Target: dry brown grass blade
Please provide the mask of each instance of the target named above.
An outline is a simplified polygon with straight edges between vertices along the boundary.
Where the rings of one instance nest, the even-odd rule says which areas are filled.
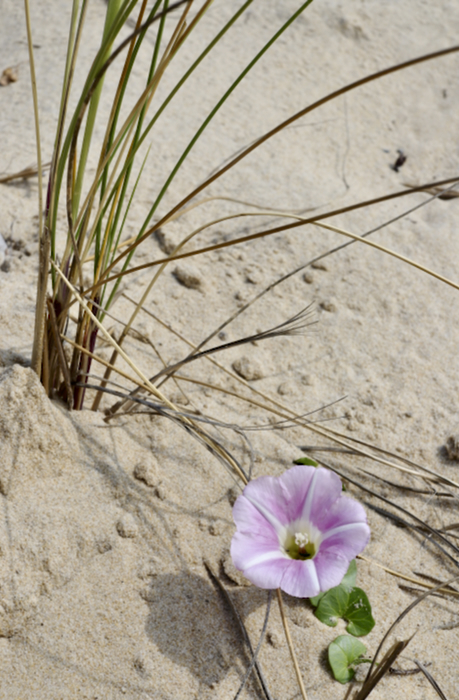
[[[407,460],[389,452],[329,429],[309,423],[303,424],[300,416],[280,401],[258,390],[234,372],[229,370],[209,355],[206,359],[223,371],[227,375],[238,382],[252,393],[268,402],[268,406],[238,394],[233,394],[242,400],[249,401],[263,409],[284,419],[289,418],[299,425],[307,428],[327,439],[331,440],[345,449],[350,449],[359,456],[371,459],[385,466],[423,478],[424,475],[414,470],[404,468],[397,464],[376,456],[372,453],[350,445],[347,440],[363,445],[406,462]],[[170,332],[196,351],[201,346],[196,346],[157,316],[143,306],[142,310]],[[423,471],[432,475],[433,479],[451,486],[459,488],[459,484],[425,467],[408,462]],[[138,303],[123,292],[124,297],[132,303]],[[226,394],[231,392],[224,390]]]
[[[394,662],[399,655],[408,645],[412,638],[412,637],[407,640],[396,642],[392,646],[386,653],[379,665],[377,670],[372,677],[365,681],[364,685],[353,698],[352,700],[364,700],[367,698],[391,667]]]
[[[59,365],[63,375],[66,392],[66,400],[70,411],[73,407],[73,394],[71,386],[70,372],[62,345],[62,341],[59,332],[53,303],[51,298],[48,297],[47,302],[47,306],[55,345],[57,349]]]
[[[365,441],[332,429],[326,429],[331,439],[335,436],[365,447],[373,450],[378,453],[383,454],[401,461],[406,464],[433,476],[438,483],[450,486],[455,488],[459,488],[459,483],[449,478],[444,476],[438,472],[413,461],[403,456],[398,455],[378,446]],[[372,455],[358,450],[356,454],[362,454],[378,461],[379,460]],[[383,461],[381,463],[385,464],[387,462]]]
[[[427,188],[422,191],[435,196],[442,200],[447,201],[452,199],[459,198],[459,191],[450,189],[445,189],[439,186],[435,187]],[[405,186],[411,189],[416,186],[409,184],[405,184]]]
[[[262,136],[191,192],[174,207],[158,222],[141,236],[138,241],[117,257],[107,270],[106,275],[131,251],[167,220],[186,205],[191,200],[202,191],[262,144],[303,116],[332,100],[363,85],[412,66],[459,51],[459,45],[421,56],[364,77],[329,94],[295,114]],[[437,186],[442,183],[434,183],[433,186]]]
[[[367,207],[401,197],[435,185],[444,185],[458,182],[458,176],[438,182],[431,183],[409,190],[405,190],[344,207],[288,224],[281,225],[274,228],[201,248],[140,265],[102,279],[96,284],[85,290],[85,295],[102,285],[118,279],[128,274],[166,263],[210,252],[254,240],[316,222],[358,209]],[[135,247],[141,243],[144,236],[126,249],[123,254],[118,257],[105,272],[107,276],[121,260],[126,255]],[[151,229],[151,233],[160,228],[164,221],[160,221]],[[166,221],[170,219],[163,217]]]
[[[430,673],[421,662],[415,660],[415,663],[418,667],[420,671],[421,671],[432,686],[438,695],[442,700],[448,700],[446,696],[439,686],[437,682]]]
[[[30,166],[18,172],[0,177],[0,184],[6,184],[15,180],[21,179],[25,180],[38,175],[38,166]],[[42,165],[41,171],[44,172],[51,167],[51,162]]]
[[[357,558],[367,562],[368,563],[376,566],[393,576],[410,582],[425,588],[431,589],[435,588],[435,584],[430,584],[425,582],[418,579],[415,579],[400,572],[395,571],[363,555],[357,555]],[[459,591],[450,588],[441,588],[438,592],[455,596],[459,597]]]
[[[303,700],[307,700],[307,695],[299,667],[290,632],[283,604],[281,589],[279,587],[276,591],[277,595],[280,613],[284,629],[285,636],[288,644],[290,653],[293,663],[298,684]]]
[[[414,601],[401,613],[390,627],[383,637],[376,651],[364,682],[364,685],[360,692],[362,692],[372,676],[373,669],[375,665],[377,657],[380,652],[385,641],[395,628],[413,608],[419,604],[430,595],[436,592],[441,588],[449,585],[458,580],[459,580],[459,574],[445,582],[439,584],[434,588],[424,593]],[[362,695],[358,694],[353,700],[364,700],[369,693]],[[375,672],[374,677],[378,674],[379,669]]]

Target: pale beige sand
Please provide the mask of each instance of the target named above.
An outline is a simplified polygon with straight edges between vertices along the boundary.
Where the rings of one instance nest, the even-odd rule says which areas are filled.
[[[256,646],[265,614],[266,592],[251,587],[233,570],[228,555],[232,533],[233,479],[201,445],[168,420],[141,415],[118,418],[107,426],[102,413],[74,412],[48,400],[30,368],[37,259],[37,182],[33,179],[0,186],[0,233],[10,245],[0,274],[0,681],[0,698],[46,700],[142,698],[233,698],[249,662],[237,624],[203,565],[205,559],[222,578]],[[346,395],[345,400],[315,416],[337,419],[326,425],[420,462],[458,481],[457,465],[442,458],[441,446],[458,430],[457,399],[459,392],[457,291],[377,251],[355,245],[303,276],[302,272],[276,288],[225,329],[228,341],[273,326],[314,301],[318,324],[303,337],[278,339],[227,351],[216,358],[229,370],[246,356],[248,370],[262,375],[252,385],[303,414]],[[459,176],[457,138],[459,126],[458,57],[454,55],[384,79],[314,112],[261,149],[211,188],[211,194],[231,196],[284,210],[338,207],[431,180]],[[286,117],[341,85],[400,61],[455,44],[459,30],[459,5],[452,3],[317,0],[241,86],[195,148],[160,213],[244,145]],[[343,240],[337,234],[306,228],[198,258],[165,273],[146,306],[195,344],[270,282]],[[143,220],[153,196],[206,113],[254,53],[297,5],[293,0],[255,4],[184,90],[158,127],[129,233]],[[23,4],[5,0],[0,5],[0,69],[18,65],[18,81],[0,89],[0,171],[16,172],[36,160]],[[450,700],[458,696],[457,656],[459,613],[455,599],[427,598],[396,629],[395,638],[404,639],[418,632],[395,666],[414,669],[414,658],[426,664]],[[457,282],[459,201],[434,201],[372,238]],[[71,3],[56,0],[32,8],[45,161],[51,156]],[[422,536],[408,533],[369,509],[373,537],[364,555],[406,575],[426,574],[446,581],[458,570]],[[331,679],[325,656],[327,644],[346,627],[328,628],[314,618],[310,604],[284,597],[309,700],[343,698],[348,690]],[[399,588],[400,581],[373,565],[359,562],[358,582],[369,594],[377,625],[364,641],[371,656],[387,628],[417,595]],[[322,438],[300,427],[289,431],[248,432],[254,451],[254,475],[279,474],[301,455],[298,445],[325,444]],[[274,699],[299,698],[277,607],[274,603],[260,660]],[[270,416],[254,406],[183,381],[189,408],[242,427],[267,424]],[[437,527],[459,521],[455,499],[410,495],[367,478],[366,483]],[[239,3],[218,0],[173,65],[161,96]],[[426,199],[423,194],[336,218],[333,223],[360,234]],[[387,676],[370,697],[430,700],[438,696],[423,675]],[[135,326],[155,343],[168,364],[183,358],[188,347],[143,313]],[[103,27],[104,2],[91,2],[76,84],[81,85]],[[236,211],[235,205],[215,201],[166,229],[166,244],[177,240],[204,221]],[[364,468],[390,480],[423,488],[421,483],[388,468],[337,454],[325,455],[333,464]],[[200,361],[182,373],[236,391],[242,387],[207,361]],[[258,230],[259,221],[249,219],[204,233],[195,246]],[[129,338],[125,348],[150,376],[161,366],[148,345]],[[250,461],[247,446],[239,435],[227,429],[219,436],[247,469]],[[150,277],[144,272],[125,282],[125,291],[137,300]],[[164,255],[153,238],[138,258],[143,262]],[[409,157],[399,173],[390,169],[400,147]],[[125,320],[133,307],[121,298],[112,311]],[[251,681],[240,698],[262,697],[257,682]],[[181,402],[179,389],[171,382],[165,385],[169,398]],[[140,65],[132,79],[137,90],[143,82]],[[189,277],[197,276],[195,290],[178,282]],[[366,500],[363,493],[350,486],[351,495]],[[108,75],[106,96],[115,81]]]

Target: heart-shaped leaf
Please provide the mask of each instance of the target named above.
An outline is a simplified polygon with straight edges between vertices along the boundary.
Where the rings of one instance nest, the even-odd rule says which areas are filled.
[[[356,565],[354,560],[351,564],[341,584],[318,596],[311,599],[312,604],[318,607],[315,612],[316,617],[329,626],[336,626],[338,619],[342,618],[348,621],[347,631],[354,636],[364,636],[372,630],[375,624],[368,598],[363,590],[354,586],[356,578]]]
[[[350,563],[350,564],[346,573],[340,585],[346,587],[350,589],[354,587],[356,583],[357,571],[357,566],[356,561],[354,558]]]
[[[327,591],[320,600],[315,613],[317,618],[329,626],[334,627],[337,625],[338,619],[344,617],[347,608],[349,597],[349,591],[343,586],[340,585]]]
[[[349,633],[355,636],[363,636],[368,634],[374,626],[375,622],[372,616],[371,607],[367,596],[363,590],[359,588],[353,588],[350,594],[347,608],[343,616],[349,623],[346,629]]]
[[[355,559],[350,562],[349,567],[340,585],[340,586],[334,588],[327,592],[321,593],[314,597],[310,598],[310,603],[316,607],[321,599],[330,592],[335,590],[341,586],[345,588],[349,591],[355,586],[356,580],[357,571],[357,567]]]
[[[359,663],[359,658],[366,652],[366,648],[364,644],[353,637],[343,635],[338,637],[328,646],[328,658],[335,679],[343,684],[347,683],[353,678],[355,671],[351,666],[355,663]]]

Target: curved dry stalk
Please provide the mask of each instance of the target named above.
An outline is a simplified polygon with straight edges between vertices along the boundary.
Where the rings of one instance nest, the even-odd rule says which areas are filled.
[[[427,591],[414,601],[397,617],[383,637],[374,655],[362,688],[359,693],[355,696],[354,700],[364,700],[362,699],[368,696],[365,693],[365,688],[371,681],[371,677],[376,660],[382,648],[384,643],[393,630],[410,611],[430,595],[441,588],[449,585],[459,579],[459,575],[456,575],[447,581],[439,584],[432,589]]]
[[[253,649],[249,636],[241,616],[239,612],[234,604],[232,599],[225,587],[213,570],[212,566],[208,561],[204,560],[203,562],[211,578],[217,585],[223,594],[231,609],[239,625],[245,642],[253,659],[255,659],[255,667],[263,690],[267,699],[268,700],[272,700],[267,684],[255,655]]]
[[[267,627],[269,619],[271,604],[272,596],[272,592],[270,589],[268,592],[268,598],[266,612],[264,621],[258,644],[254,652],[252,652],[252,659],[248,669],[235,696],[234,695],[234,700],[238,700],[238,699],[246,684],[248,679],[250,676],[257,661],[258,655],[265,637]]]
[[[229,317],[197,346],[197,351],[222,330],[244,312],[253,304],[278,285],[310,266],[345,248],[354,244],[356,240],[349,240],[317,256],[291,271],[281,276],[262,290]],[[420,203],[400,214],[362,234],[364,238],[401,219],[420,208],[425,206],[434,200],[440,197],[440,192],[436,192],[433,196],[429,197],[425,202]],[[448,191],[455,187],[459,180],[455,180],[446,191]],[[305,212],[292,212],[295,214]]]
[[[414,661],[417,666],[432,686],[441,700],[448,700],[446,696],[442,690],[437,682],[430,673],[425,667],[422,663],[415,659]]]
[[[29,60],[32,91],[37,154],[38,188],[39,234],[39,271],[37,283],[37,291],[32,359],[31,364],[33,370],[40,376],[42,362],[43,344],[45,328],[46,292],[48,279],[49,239],[49,232],[43,230],[43,218],[41,214],[43,210],[43,195],[41,142],[39,116],[37,84],[36,80],[29,0],[24,0]]]
[[[321,228],[335,232],[350,238],[356,241],[359,241],[404,262],[415,268],[420,270],[433,277],[458,290],[459,290],[459,284],[454,282],[412,260],[396,252],[373,241],[369,240],[338,227],[327,224],[316,222],[315,225]]]
[[[175,406],[155,387],[151,384],[146,376],[120,347],[92,312],[86,302],[53,261],[50,261],[53,267],[80,305],[86,312],[91,320],[95,323],[110,345],[115,348],[127,363],[148,387],[152,394],[157,398],[164,402],[164,404],[173,410],[177,410]]]
[[[449,184],[458,182],[458,177],[456,177],[410,189],[368,200],[327,212],[323,214],[305,218],[296,217],[297,221],[270,229],[216,244],[208,246],[171,257],[164,258],[129,269],[115,274],[101,280],[96,284],[85,290],[85,295],[102,285],[118,279],[126,275],[165,263],[206,253],[244,243],[309,224],[316,223],[322,220],[394,199],[411,194],[418,191],[423,191],[428,186]],[[109,266],[105,272],[106,276],[110,273],[119,261],[144,240],[143,235]],[[150,234],[164,225],[161,220],[151,229]],[[164,217],[164,221],[169,221],[169,218]]]
[[[254,150],[278,133],[297,120],[326,103],[363,85],[412,66],[459,51],[459,45],[421,56],[372,74],[347,85],[333,92],[298,112],[266,133],[243,151],[191,192],[174,207],[158,222],[141,236],[139,240],[114,260],[112,264],[107,270],[107,275],[121,260],[125,256],[173,215],[181,209],[193,198],[226,172],[233,167]]]
[[[259,210],[263,210],[271,215],[276,212],[282,215],[301,215],[308,211],[313,211],[320,207],[311,207],[298,210],[282,210],[277,207],[272,207],[242,200],[232,197],[219,195],[204,198],[196,202],[181,210],[169,218],[163,225],[170,223],[180,218],[196,208],[212,201],[226,201],[251,207]],[[393,218],[383,226],[389,225],[410,213],[427,204],[435,199],[446,199],[449,192],[455,199],[459,194],[452,189],[459,181],[455,180],[451,186],[445,189],[438,187],[429,187],[419,190],[418,186],[412,185],[404,185],[414,191],[419,191],[428,193],[432,195],[427,201],[417,205],[406,212]],[[132,236],[116,246],[116,250],[120,250],[136,241],[137,236]],[[351,244],[354,241],[350,241],[339,246],[322,255],[325,257]],[[383,227],[380,226],[362,235],[367,236]],[[93,256],[87,259],[92,260]],[[217,219],[214,223],[218,223]]]
[[[311,423],[302,423],[301,416],[282,402],[255,388],[248,382],[210,356],[206,358],[231,378],[244,386],[252,392],[272,404],[276,408],[257,403],[242,396],[236,395],[244,401],[248,401],[284,419],[288,418],[300,426],[305,427],[347,449],[351,449],[356,454],[373,460],[383,465],[424,479],[425,475],[379,457],[367,451],[348,444],[347,440],[351,440],[360,444],[367,444],[327,428],[323,428]],[[438,480],[453,487],[459,488],[459,484],[448,478],[426,467],[412,463],[421,470],[432,475],[432,480]],[[143,307],[143,311],[149,315],[192,348],[196,348],[196,346],[150,311]],[[124,293],[124,297],[133,303],[137,303]],[[372,445],[368,446],[382,452],[387,453]],[[399,458],[407,462],[404,458]]]
[[[193,235],[211,226],[233,218],[250,215],[255,216],[264,213],[270,216],[278,214],[288,216],[292,215],[295,216],[303,214],[307,211],[313,211],[319,207],[314,207],[298,210],[281,210],[277,207],[270,207],[265,205],[261,205],[227,196],[217,195],[218,196],[207,197],[181,210],[167,220],[163,225],[164,226],[184,216],[191,211],[207,203],[214,201],[225,201],[255,208],[261,211],[250,213],[241,213],[215,220],[196,230]],[[132,236],[116,246],[116,250],[120,250],[136,241],[137,237]],[[86,259],[91,261],[93,257]],[[442,197],[439,193],[437,196]],[[174,252],[170,254],[173,256]]]
[[[308,700],[307,695],[299,667],[290,632],[283,604],[281,590],[279,587],[276,591],[279,607],[281,617],[287,642],[294,667],[297,680],[303,700]]]
[[[383,246],[372,241],[365,240],[368,233],[363,236],[356,235],[337,227],[321,223],[316,222],[315,225],[341,234],[350,238],[354,241],[359,241],[388,254],[424,272],[459,290],[459,285],[444,277],[424,266]],[[210,222],[196,229],[192,232],[175,248],[170,257],[169,262],[176,258],[177,253],[183,245],[193,237],[207,228],[218,223],[242,217],[262,216],[266,214],[283,218],[294,218],[300,221],[304,219],[291,212],[279,212],[273,209],[269,211],[251,212],[244,212],[237,214],[223,217]],[[168,263],[166,262],[161,265],[159,270],[144,293],[126,328],[129,329],[133,322],[141,306],[145,303],[146,299],[159,276],[164,270]],[[208,339],[205,340],[197,347],[201,347]],[[219,331],[214,331],[213,336]],[[113,363],[116,358],[112,358]]]
[[[393,576],[407,581],[428,589],[433,589],[437,587],[433,584],[430,584],[421,580],[417,579],[391,569],[361,554],[356,557],[383,570]],[[459,597],[459,591],[449,588],[441,588],[436,590],[438,592],[458,597]]]

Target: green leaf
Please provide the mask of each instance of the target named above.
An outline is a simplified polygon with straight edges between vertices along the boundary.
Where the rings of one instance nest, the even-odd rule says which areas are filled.
[[[355,559],[350,564],[347,572],[339,586],[333,588],[328,591],[310,599],[312,604],[316,607],[315,616],[328,626],[335,627],[339,617],[348,621],[347,631],[354,636],[363,636],[369,633],[375,625],[375,621],[372,615],[371,606],[366,594],[362,589],[355,587],[357,569]]]
[[[357,568],[356,561],[352,560],[346,573],[340,585],[345,587],[351,590],[355,585],[357,572]],[[317,594],[319,595],[310,598],[310,601],[313,606],[317,607],[319,601],[329,592],[325,592]]]
[[[350,563],[350,564],[346,573],[342,580],[340,585],[346,587],[350,589],[354,587],[356,583],[357,571],[357,566],[356,561],[354,558]]]
[[[306,457],[295,459],[293,463],[297,465],[302,464],[317,467],[319,466],[317,462],[309,458]]]
[[[316,596],[312,597],[309,599],[312,605],[316,607],[321,599],[325,594],[323,591],[322,593],[320,593]]]
[[[329,590],[321,599],[315,613],[316,617],[328,626],[335,627],[339,618],[344,617],[347,610],[349,598],[349,590],[344,586],[340,585]]]
[[[366,593],[361,588],[353,588],[350,594],[347,608],[343,616],[350,622],[346,629],[349,633],[355,636],[362,636],[368,634],[373,628],[375,624],[375,620],[372,616],[371,607]]]
[[[343,684],[348,683],[353,677],[355,672],[351,665],[359,662],[359,657],[366,653],[366,648],[364,644],[358,640],[352,637],[345,635],[337,637],[328,647],[328,658],[335,679]]]

